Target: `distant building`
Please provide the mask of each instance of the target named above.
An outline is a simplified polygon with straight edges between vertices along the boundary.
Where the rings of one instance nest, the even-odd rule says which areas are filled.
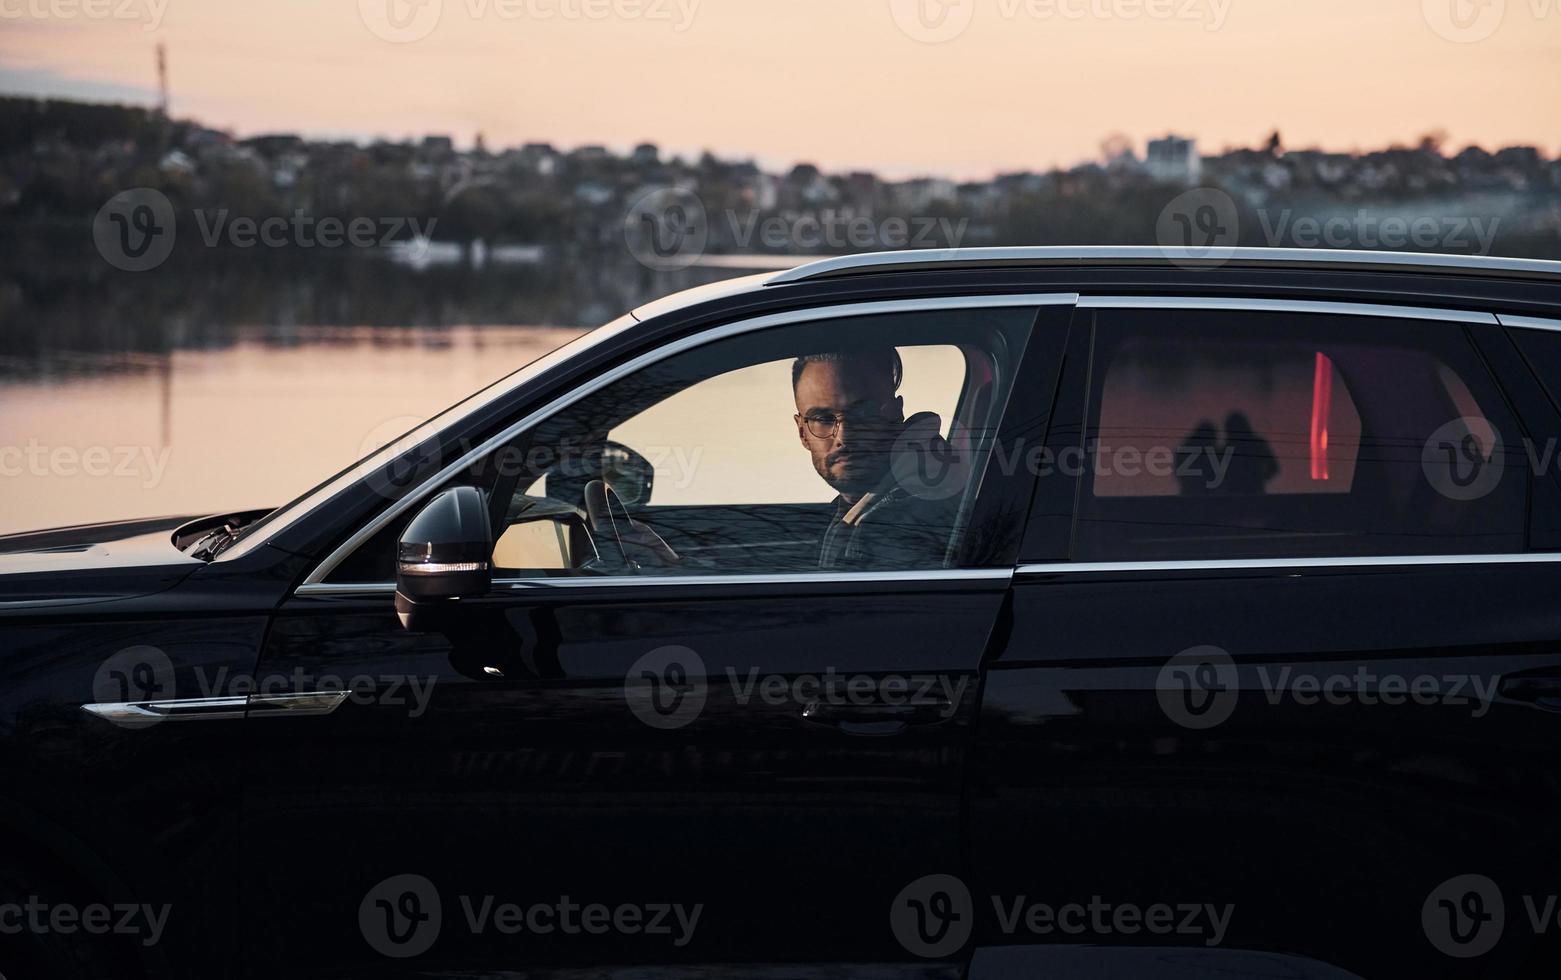
[[[447,136],[431,136],[424,136],[421,145],[421,150],[424,155],[441,156],[453,154],[454,148],[452,138]]]
[[[1188,185],[1198,182],[1202,174],[1202,161],[1198,153],[1196,140],[1169,135],[1163,139],[1149,141],[1147,149],[1146,168],[1151,178],[1159,182]]]
[[[911,213],[924,212],[936,203],[952,204],[958,201],[958,186],[951,180],[940,178],[919,178],[892,185],[894,198],[901,208]]]
[[[634,148],[631,159],[636,166],[654,166],[660,164],[660,156],[659,147],[652,143],[641,143]]]
[[[299,151],[303,145],[302,137],[292,134],[267,134],[243,140],[241,144],[268,158],[274,158],[284,153]]]

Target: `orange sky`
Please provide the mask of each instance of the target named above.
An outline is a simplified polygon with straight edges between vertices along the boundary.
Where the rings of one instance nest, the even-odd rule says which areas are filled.
[[[0,90],[148,101],[153,85],[153,45],[163,39],[170,51],[174,112],[248,135],[269,130],[361,137],[448,133],[464,144],[481,130],[491,147],[532,140],[625,147],[647,139],[674,151],[755,157],[775,169],[805,159],[830,169],[873,169],[892,176],[932,173],[974,178],[1095,158],[1102,138],[1121,131],[1137,144],[1169,130],[1198,136],[1205,150],[1258,143],[1277,125],[1289,145],[1367,149],[1445,129],[1454,145],[1530,143],[1558,152],[1557,100],[1561,93],[1561,0],[1258,0],[403,0],[0,0]]]

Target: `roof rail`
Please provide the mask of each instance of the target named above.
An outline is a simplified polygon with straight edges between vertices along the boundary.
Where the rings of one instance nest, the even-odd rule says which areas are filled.
[[[1289,248],[1233,248],[1187,249],[1146,246],[1049,246],[1039,247],[957,248],[875,252],[818,259],[781,272],[766,280],[766,286],[845,276],[933,268],[960,268],[1102,266],[1176,266],[1192,268],[1237,267],[1297,267],[1325,269],[1416,271],[1561,279],[1561,261],[1430,253]]]

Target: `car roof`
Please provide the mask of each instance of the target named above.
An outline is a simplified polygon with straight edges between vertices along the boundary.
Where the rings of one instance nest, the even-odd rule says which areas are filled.
[[[935,249],[875,252],[800,261],[793,267],[711,283],[662,297],[632,311],[639,322],[692,309],[727,313],[758,309],[776,302],[841,301],[853,296],[882,298],[947,293],[1036,291],[1120,294],[1292,295],[1487,310],[1555,317],[1561,309],[1561,261],[1430,253],[1280,248],[1233,248],[1200,252],[1147,246],[1049,246],[1037,247]]]
[[[1036,247],[968,248],[874,252],[827,258],[803,264],[767,277],[767,286],[857,274],[879,273],[892,270],[1020,267],[1149,266],[1199,268],[1289,268],[1434,272],[1448,274],[1523,276],[1561,280],[1561,262],[1531,259],[1434,253],[1287,248],[1234,248],[1185,249],[1148,246],[1048,246]]]

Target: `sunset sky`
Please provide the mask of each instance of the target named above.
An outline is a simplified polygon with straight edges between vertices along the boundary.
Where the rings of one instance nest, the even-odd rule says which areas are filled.
[[[538,139],[564,148],[598,142],[620,150],[647,139],[672,152],[751,157],[776,170],[806,159],[830,170],[871,169],[890,176],[940,174],[970,178],[1094,159],[1105,136],[1122,132],[1142,153],[1143,140],[1170,131],[1197,136],[1205,152],[1260,143],[1277,126],[1290,147],[1374,148],[1444,129],[1452,146],[1526,143],[1561,151],[1561,0],[1116,0],[417,0],[0,0],[0,92],[151,103],[155,95],[154,45],[168,44],[173,113],[245,135],[279,131],[358,138],[449,134],[465,146],[481,131],[492,148]]]

